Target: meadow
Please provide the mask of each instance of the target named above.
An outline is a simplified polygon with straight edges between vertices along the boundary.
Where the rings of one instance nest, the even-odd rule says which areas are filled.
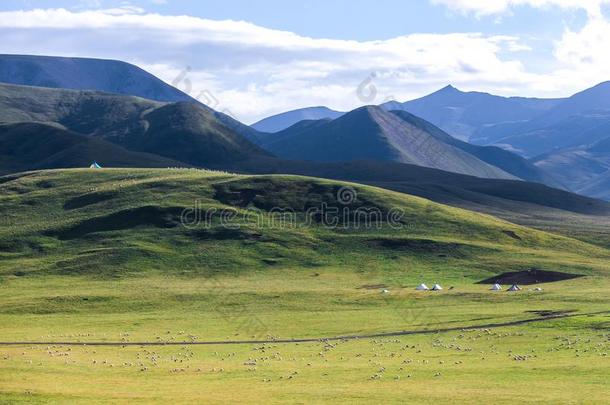
[[[468,402],[606,403],[609,394],[610,348],[610,251],[601,246],[513,224],[491,217],[372,187],[294,176],[245,176],[196,170],[112,170],[55,170],[0,177],[0,342],[0,403],[227,403],[312,403],[335,402],[433,403]],[[269,218],[273,207],[289,208],[302,220],[307,209],[323,203],[352,207],[374,207],[384,213],[400,208],[400,226],[356,227],[351,217],[343,227],[326,227],[320,220],[298,226],[263,226],[259,218]],[[523,286],[520,292],[492,291],[479,281],[507,272],[534,268],[582,275],[571,280]],[[240,226],[224,227],[215,216],[209,226],[185,226],[179,220],[185,208],[203,210],[231,209],[242,216]],[[421,282],[442,284],[443,291],[414,291]],[[354,199],[340,202],[340,191],[355,190]],[[82,343],[106,343],[114,345],[96,346]]]

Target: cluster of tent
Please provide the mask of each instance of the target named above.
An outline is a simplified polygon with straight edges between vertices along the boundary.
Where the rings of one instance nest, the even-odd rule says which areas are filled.
[[[421,291],[429,291],[427,290],[434,291],[439,291],[444,289],[440,286],[441,285],[435,283],[433,287],[432,288],[428,288],[428,287],[426,284],[422,283],[416,287],[416,290]]]
[[[511,292],[520,291],[523,289],[516,284],[513,284],[507,291]],[[497,283],[493,285],[490,290],[494,291],[498,291],[502,290],[502,286],[499,284]]]
[[[439,291],[444,289],[438,284],[434,284],[433,288],[429,288],[426,284],[422,283],[423,284],[418,285],[415,289],[419,291]],[[506,290],[510,292],[520,291],[523,289],[516,284],[514,284],[509,288]],[[496,283],[492,286],[490,290],[495,291],[500,291],[503,289],[501,285]],[[542,291],[542,289],[540,288],[536,288],[535,291]]]

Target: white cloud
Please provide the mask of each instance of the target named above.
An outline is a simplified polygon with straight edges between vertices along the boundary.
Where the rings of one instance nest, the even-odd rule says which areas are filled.
[[[548,7],[558,7],[568,9],[583,9],[587,11],[590,16],[601,16],[600,8],[602,4],[610,3],[610,0],[431,0],[433,4],[438,4],[446,6],[450,9],[465,12],[472,12],[478,15],[490,15],[504,13],[515,7],[522,6],[528,6],[537,8]]]
[[[555,95],[573,90],[565,80],[577,60],[588,57],[578,50],[585,40],[589,46],[607,27],[591,29],[592,33],[567,33],[557,45],[556,56],[564,68],[542,75],[529,73],[518,58],[522,51],[529,51],[531,47],[512,36],[495,36],[478,33],[414,34],[378,41],[357,41],[310,38],[286,31],[273,30],[242,21],[218,21],[186,16],[168,16],[146,13],[136,8],[123,7],[119,9],[103,10],[73,11],[62,9],[41,9],[25,11],[0,12],[0,52],[82,56],[119,59],[134,63],[182,89],[218,110],[225,110],[247,124],[270,114],[311,105],[327,105],[332,108],[346,110],[365,104],[380,103],[389,98],[403,100],[422,95],[451,83],[466,90],[480,90],[509,95]],[[369,90],[374,85],[374,98],[359,96],[356,91],[363,82]],[[592,80],[605,74],[601,70],[585,79]]]

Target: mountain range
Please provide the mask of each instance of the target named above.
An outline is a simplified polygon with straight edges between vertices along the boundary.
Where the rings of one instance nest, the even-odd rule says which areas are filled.
[[[198,103],[215,115],[218,120],[237,133],[250,139],[256,139],[257,131],[222,112],[215,111],[184,92],[166,83],[155,76],[137,66],[119,60],[31,55],[20,55],[0,54],[0,82],[21,85],[62,89],[89,90],[139,97],[160,102],[189,102]]]
[[[386,102],[381,106],[389,110],[404,110],[429,121],[461,140],[470,141],[478,130],[487,126],[508,123],[522,122],[532,119],[542,112],[546,111],[559,103],[561,99],[546,99],[515,97],[503,97],[481,92],[463,92],[452,86],[448,85],[442,89],[421,98],[401,103],[394,101]]]
[[[522,179],[541,182],[599,198],[608,199],[610,194],[606,186],[609,173],[610,152],[595,146],[610,138],[610,82],[604,82],[570,97],[550,99],[515,97],[503,97],[481,92],[462,92],[451,85],[421,98],[401,103],[394,101],[385,103],[380,106],[390,112],[405,111],[435,126],[449,135],[447,139],[451,145],[456,146],[456,142],[462,142],[461,147],[478,158]],[[482,153],[475,145],[491,148]],[[483,157],[488,154],[497,156],[491,161]],[[272,117],[266,120],[267,125],[274,125]],[[520,169],[510,169],[517,163]],[[521,155],[521,160],[515,159],[514,155]],[[278,116],[291,116],[290,112]],[[327,110],[317,109],[322,113]]]
[[[546,153],[555,152],[563,149],[589,145],[610,136],[610,82],[604,82],[565,99],[546,111],[525,122],[504,124],[500,123],[481,129],[471,138],[472,142],[489,144],[490,143],[502,144],[528,157],[534,157]]]
[[[542,170],[519,156],[495,147],[482,147],[468,144],[454,138],[429,122],[403,111],[388,112],[379,107],[369,106],[354,110],[334,120],[327,119],[302,121],[284,130],[264,137],[261,146],[280,157],[287,159],[322,161],[344,161],[366,159],[407,163],[475,176],[493,178],[519,178],[558,186],[559,184]]]
[[[88,166],[93,159],[108,167],[156,167],[195,166],[250,173],[289,173],[363,182],[424,197],[444,203],[491,213],[510,219],[523,220],[533,212],[557,211],[593,215],[610,212],[610,205],[538,184],[560,185],[540,168],[527,160],[497,147],[472,145],[457,139],[426,120],[403,111],[390,111],[374,106],[360,108],[335,118],[300,121],[288,128],[275,133],[260,132],[212,109],[174,89],[153,93],[157,100],[131,95],[124,89],[115,89],[115,93],[103,92],[101,88],[118,81],[111,78],[86,81],[84,70],[78,70],[80,83],[92,83],[93,89],[79,88],[79,83],[71,83],[71,89],[34,86],[44,76],[41,72],[25,85],[0,84],[0,140],[0,172],[5,173],[44,168]],[[23,75],[1,77],[6,81],[27,81]],[[145,72],[133,80],[145,81],[153,79]],[[297,150],[289,144],[303,141],[303,150]],[[153,84],[141,83],[132,88],[149,89]],[[187,98],[176,101],[158,99],[173,96]],[[317,141],[327,143],[327,149],[315,145]],[[54,82],[53,86],[68,86],[62,82]],[[313,156],[301,155],[308,150]],[[103,65],[115,61],[99,61]]]
[[[336,161],[356,159],[376,159],[414,164],[481,177],[496,178],[519,178],[532,181],[545,181],[548,177],[540,169],[532,168],[535,173],[515,172],[511,169],[519,163],[497,167],[493,159],[481,159],[448,135],[432,136],[421,119],[419,127],[379,108],[369,108],[369,114],[360,114],[358,109],[345,118],[338,112],[317,108],[304,110],[291,114],[292,118],[330,113],[332,117],[340,116],[326,128],[334,137],[327,137],[328,148],[315,144],[323,138],[312,136],[300,137],[300,145],[291,133],[300,126],[273,134],[257,131],[213,110],[137,67],[119,61],[82,59],[8,55],[0,58],[0,79],[26,85],[22,87],[5,85],[0,88],[1,122],[53,122],[77,133],[96,136],[138,152],[154,153],[190,164],[214,167],[266,155],[263,148],[282,158],[319,161]],[[297,154],[282,149],[280,140],[285,134],[289,131],[291,139],[284,149],[299,145]],[[220,150],[209,154],[206,142],[217,142]],[[181,142],[192,142],[191,148],[185,148]],[[172,130],[171,142],[164,134]],[[351,129],[371,128],[357,133]],[[208,136],[212,132],[220,132],[217,137]],[[56,86],[54,91],[42,86]],[[79,90],[68,90],[57,85]],[[547,184],[560,185],[549,180]],[[69,73],[62,77],[61,71]],[[258,149],[253,143],[263,146]],[[313,132],[318,134],[322,127]]]
[[[0,122],[10,123],[29,122],[51,124],[72,132],[93,137],[119,145],[132,151],[150,153],[191,165],[216,167],[260,156],[269,156],[266,152],[222,124],[210,110],[198,103],[188,102],[164,103],[137,97],[98,92],[0,84]]]

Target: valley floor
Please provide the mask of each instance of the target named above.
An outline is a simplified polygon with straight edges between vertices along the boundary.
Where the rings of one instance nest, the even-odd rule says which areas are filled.
[[[0,302],[3,340],[41,340],[53,342],[183,342],[315,338],[329,335],[379,333],[397,330],[433,330],[450,327],[459,330],[427,334],[299,343],[267,343],[226,345],[94,346],[57,344],[0,346],[0,403],[44,403],[49,402],[92,403],[223,403],[364,402],[405,403],[488,403],[491,396],[494,403],[605,403],[610,392],[607,376],[610,366],[610,317],[607,284],[601,288],[599,280],[585,278],[543,285],[544,291],[492,292],[484,285],[455,284],[453,291],[417,292],[410,287],[388,286],[390,294],[361,286],[387,283],[385,276],[341,275],[331,269],[317,269],[315,277],[312,272],[259,274],[248,277],[190,280],[163,278],[106,281],[47,279],[36,282],[16,280],[4,284]],[[549,313],[578,315],[510,326],[463,329],[477,325],[535,319]]]

